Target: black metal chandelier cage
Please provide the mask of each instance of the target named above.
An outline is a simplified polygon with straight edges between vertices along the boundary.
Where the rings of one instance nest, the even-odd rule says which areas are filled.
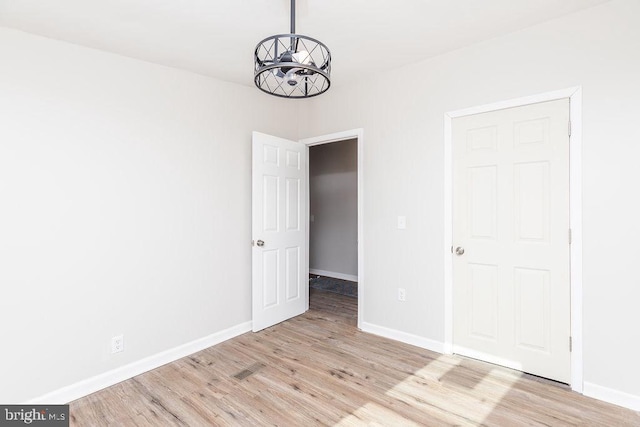
[[[326,45],[315,39],[302,35],[295,34],[295,0],[291,0],[291,33],[271,36],[259,42],[255,49],[254,58],[255,69],[254,76],[254,83],[260,90],[276,96],[288,98],[309,98],[326,92],[330,86],[331,56],[330,52]]]

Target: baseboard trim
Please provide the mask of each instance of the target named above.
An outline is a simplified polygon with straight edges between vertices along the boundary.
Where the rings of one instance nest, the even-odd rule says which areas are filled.
[[[432,351],[439,353],[444,353],[444,343],[426,338],[389,328],[373,324],[363,321],[361,330],[369,333],[398,341],[409,344]]]
[[[351,281],[358,282],[358,275],[353,275],[347,274],[328,271],[316,269],[312,269],[310,268],[308,273],[312,274],[329,277],[334,278]]]
[[[227,329],[156,354],[126,365],[86,379],[30,400],[25,404],[65,404],[138,375],[202,350],[252,330],[252,322],[246,322]]]
[[[583,395],[624,407],[636,411],[640,411],[640,396],[634,395],[585,381],[583,388]]]

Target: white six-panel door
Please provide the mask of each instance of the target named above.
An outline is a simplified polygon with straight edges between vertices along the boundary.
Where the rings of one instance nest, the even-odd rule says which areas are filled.
[[[454,352],[510,367],[566,383],[570,383],[569,166],[569,99],[558,100],[457,118],[452,121],[453,151],[453,280]]]
[[[308,309],[308,275],[307,234],[307,147],[300,143],[260,133],[253,132],[252,206],[252,303],[253,331],[258,331],[303,313]]]

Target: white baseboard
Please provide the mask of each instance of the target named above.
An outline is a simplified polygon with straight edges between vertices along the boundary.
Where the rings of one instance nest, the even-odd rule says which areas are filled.
[[[583,393],[584,395],[590,397],[630,409],[636,411],[640,411],[640,396],[631,394],[617,390],[584,381]]]
[[[212,346],[252,330],[252,322],[246,322],[227,329],[145,358],[129,364],[78,382],[30,400],[25,404],[65,404],[77,399],[131,378]]]
[[[328,271],[316,269],[312,269],[310,268],[308,273],[312,274],[329,277],[345,280],[357,282],[358,280],[358,275],[353,275],[347,274]]]
[[[404,332],[388,328],[365,322],[363,322],[361,330],[366,332],[412,345],[439,353],[444,353],[444,343]]]

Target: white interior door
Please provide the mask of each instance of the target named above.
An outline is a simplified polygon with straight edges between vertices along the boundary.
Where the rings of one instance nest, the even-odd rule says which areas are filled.
[[[552,101],[457,118],[452,121],[453,151],[453,313],[454,319],[453,352],[510,367],[566,383],[570,383],[570,298],[569,173],[569,99]]]
[[[308,205],[307,164],[307,147],[300,143],[253,131],[252,210],[252,303],[253,331],[258,331],[303,313],[308,309],[308,301],[307,209]]]

